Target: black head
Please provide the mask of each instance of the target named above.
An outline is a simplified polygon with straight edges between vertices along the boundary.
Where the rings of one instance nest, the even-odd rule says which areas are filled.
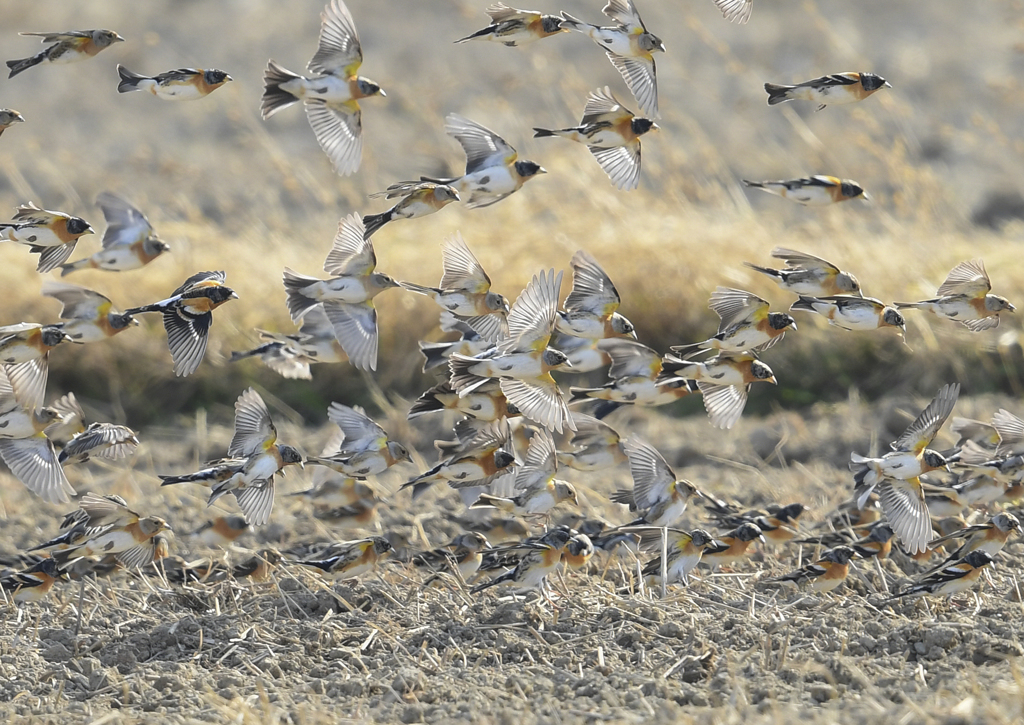
[[[715,538],[708,532],[701,529],[694,529],[690,534],[693,545],[697,547],[703,547],[710,543]]]
[[[284,464],[300,464],[304,462],[304,459],[301,453],[293,447],[283,444],[278,446],[281,457]]]
[[[225,286],[215,286],[207,289],[202,295],[209,298],[212,303],[217,304],[221,304],[232,299],[237,299],[237,295],[232,289]]]
[[[497,469],[503,469],[514,463],[515,459],[514,455],[502,449],[500,449],[494,453],[494,462]]]
[[[130,314],[108,314],[108,320],[112,328],[116,330],[120,330],[132,325],[138,325],[139,323]]]
[[[859,73],[861,82],[861,83],[865,91],[874,91],[889,85],[884,78],[872,73]]]
[[[994,558],[988,553],[982,550],[977,550],[970,553],[964,557],[963,561],[971,566],[976,568],[984,566],[993,562]]]
[[[903,329],[905,329],[905,318],[894,308],[888,307],[883,310],[883,322],[888,325]]]
[[[784,506],[776,513],[775,517],[784,522],[796,521],[802,514],[808,510],[807,506],[801,503],[794,503]]]
[[[755,379],[768,381],[774,383],[775,379],[773,372],[770,367],[758,360],[751,361],[751,373]]]
[[[865,190],[857,184],[847,180],[843,180],[840,185],[840,189],[841,193],[844,198],[856,198],[865,194]]]
[[[357,78],[357,84],[359,92],[364,96],[386,95],[378,84],[365,78]]]
[[[571,367],[567,356],[562,352],[553,348],[547,348],[543,354],[543,363],[552,368],[556,368],[562,366]]]
[[[887,524],[880,524],[872,529],[870,536],[871,540],[884,543],[892,539],[895,535],[891,527]]]
[[[386,553],[391,552],[393,548],[390,542],[386,538],[379,536],[371,537],[373,542],[374,551],[379,556]]]
[[[516,172],[523,178],[530,178],[539,174],[547,173],[544,168],[532,161],[525,160],[523,161],[518,161],[514,164]]]
[[[57,564],[52,558],[45,558],[25,571],[28,573],[40,573],[56,579],[61,577],[61,573]]]
[[[212,86],[219,85],[232,80],[231,76],[225,72],[217,69],[212,69],[204,71],[204,80],[207,84]]]
[[[750,542],[759,538],[763,538],[762,530],[756,525],[752,523],[745,523],[734,530],[733,536],[741,541]]]
[[[147,254],[154,256],[170,251],[170,246],[165,242],[154,235],[150,235],[144,242],[144,247]]]
[[[777,312],[770,312],[768,315],[768,322],[772,329],[777,330],[784,330],[791,327],[795,331],[797,328],[794,318],[788,314]]]
[[[543,15],[541,19],[542,30],[546,34],[552,34],[562,31],[561,23],[564,21],[561,17],[551,15]]]
[[[55,325],[51,326],[44,326],[41,330],[41,339],[44,345],[48,347],[53,347],[66,340],[67,336],[60,327]]]
[[[848,546],[838,546],[825,553],[823,557],[825,559],[842,565],[847,563],[856,556],[855,550]]]
[[[90,225],[82,219],[78,217],[70,217],[66,223],[66,227],[69,234],[76,235],[81,235],[94,232],[93,231]]]
[[[948,468],[948,461],[943,455],[938,452],[931,449],[925,449],[922,458],[926,470],[930,470],[944,468]]]
[[[243,531],[249,528],[249,525],[243,516],[237,515],[224,516],[224,520],[229,528],[235,531]]]
[[[646,118],[638,117],[631,120],[631,129],[637,136],[642,135],[653,129],[657,129],[658,127],[654,121]]]

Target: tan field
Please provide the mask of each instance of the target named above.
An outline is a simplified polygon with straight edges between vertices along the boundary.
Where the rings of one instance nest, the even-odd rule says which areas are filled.
[[[141,208],[173,251],[138,272],[81,271],[63,279],[104,293],[121,309],[160,300],[195,271],[222,269],[240,298],[217,310],[206,359],[193,377],[175,378],[158,318],[100,345],[58,347],[51,356],[49,399],[73,389],[93,416],[134,426],[144,443],[131,464],[68,470],[76,490],[122,494],[137,510],[164,515],[177,531],[171,552],[187,559],[210,553],[187,535],[211,514],[198,487],[159,488],[156,473],[182,473],[225,452],[234,399],[250,384],[263,391],[285,440],[316,454],[328,436],[327,403],[364,404],[426,469],[436,458],[429,445],[452,420],[404,421],[409,402],[433,381],[421,375],[417,339],[441,339],[432,302],[398,289],[380,295],[381,362],[372,377],[343,364],[314,366],[313,381],[286,381],[254,361],[227,364],[228,355],[258,341],[254,328],[292,332],[280,279],[284,267],[318,275],[341,216],[384,211],[386,202],[366,197],[400,180],[460,172],[465,157],[444,131],[444,115],[456,111],[493,129],[548,172],[496,206],[471,211],[455,204],[428,218],[391,223],[374,237],[379,269],[399,279],[435,285],[441,276],[440,244],[458,230],[510,301],[543,268],[565,269],[577,248],[591,252],[613,279],[641,341],[659,350],[713,335],[717,322],[706,301],[717,284],[751,290],[784,311],[794,298],[741,263],[770,264],[775,245],[816,253],[857,274],[866,294],[888,302],[926,299],[959,261],[983,258],[997,294],[1024,301],[1024,270],[1018,248],[1024,228],[1021,3],[1013,0],[974,4],[756,0],[749,25],[729,25],[709,0],[638,0],[645,22],[668,49],[657,57],[662,129],[644,138],[640,190],[617,192],[585,149],[560,139],[533,139],[531,127],[561,128],[578,122],[588,92],[605,85],[634,112],[637,105],[602,52],[580,34],[566,33],[524,48],[452,41],[485,26],[484,0],[350,0],[366,59],[361,70],[388,92],[363,102],[364,155],[355,177],[336,176],[298,107],[261,121],[262,72],[269,57],[298,72],[315,50],[321,2],[36,2],[4,8],[3,59],[24,58],[42,47],[15,32],[112,27],[128,40],[83,63],[34,67],[1,85],[0,106],[19,110],[26,118],[0,138],[0,222],[25,201],[84,217],[98,232],[80,242],[72,260],[96,252],[103,227],[96,194],[112,190]],[[332,589],[289,565],[267,586],[180,585],[122,575],[89,587],[77,638],[78,585],[61,585],[45,604],[5,609],[0,646],[0,714],[56,722],[687,722],[1013,722],[1021,718],[1019,544],[1010,546],[981,596],[881,606],[879,599],[922,568],[897,556],[880,571],[858,564],[842,598],[801,596],[760,582],[814,556],[810,548],[768,550],[736,568],[659,597],[629,593],[630,563],[570,576],[558,609],[447,589],[424,589],[405,566]],[[812,526],[850,494],[849,452],[882,451],[946,381],[964,385],[955,414],[986,419],[1001,406],[1021,414],[1022,362],[1019,319],[1005,312],[1000,327],[978,334],[910,309],[906,346],[893,330],[847,333],[797,312],[798,330],[764,355],[780,385],[754,387],[744,420],[730,433],[710,428],[696,396],[662,412],[619,411],[609,422],[653,442],[682,476],[743,507],[803,500]],[[457,530],[450,517],[463,509],[451,491],[436,491],[414,507],[397,487],[414,469],[404,465],[381,480],[381,527],[410,539],[410,550],[445,543]],[[859,104],[816,111],[806,102],[767,107],[763,82],[796,83],[827,73],[871,70],[894,85]],[[60,305],[41,296],[35,257],[15,244],[0,244],[0,324],[55,321]],[[147,75],[185,66],[225,69],[235,81],[198,102],[174,103],[117,91],[117,64]],[[41,504],[3,469],[2,554],[14,554],[55,534],[64,507]],[[740,179],[786,179],[813,173],[856,179],[874,198],[816,210],[743,187]],[[280,496],[270,524],[239,542],[250,549],[358,537],[312,518],[308,503]],[[624,466],[606,473],[565,475],[582,491],[582,512],[620,523],[629,515],[606,498],[630,479]],[[600,22],[600,2],[568,1],[541,9]],[[309,468],[279,483],[282,494],[309,487]],[[601,372],[560,383],[601,384]]]

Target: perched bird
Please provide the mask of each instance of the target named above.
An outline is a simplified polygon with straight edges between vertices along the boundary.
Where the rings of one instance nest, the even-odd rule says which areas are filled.
[[[832,591],[844,582],[849,572],[849,563],[856,555],[854,549],[848,546],[839,546],[825,552],[819,560],[779,577],[766,580],[766,583],[778,583],[791,582],[799,585],[807,583],[810,591],[823,593]]]
[[[136,433],[129,427],[112,423],[94,422],[86,429],[72,438],[62,449],[58,457],[58,462],[63,465],[85,462],[95,457],[111,460],[116,460],[131,455],[139,445]]]
[[[704,497],[703,493],[688,481],[678,478],[663,456],[650,444],[634,436],[623,442],[623,448],[628,458],[633,482],[633,490],[618,490],[611,497],[612,501],[629,505],[630,509],[638,512],[641,516],[630,524],[663,527],[675,525],[685,510],[692,496]]]
[[[562,550],[562,555],[560,564],[563,568],[576,571],[584,569],[594,555],[596,548],[589,536],[581,532],[572,534]]]
[[[262,549],[254,556],[234,566],[231,570],[231,574],[234,579],[244,579],[259,583],[269,581],[272,577],[274,569],[280,564],[283,558],[279,552],[273,549]]]
[[[14,474],[28,489],[50,503],[66,503],[75,492],[66,479],[53,444],[45,435],[44,430],[60,417],[56,409],[42,407],[43,389],[30,383],[24,388],[17,379],[12,380],[4,371],[0,371],[0,456]]]
[[[139,90],[146,91],[163,100],[175,100],[179,101],[196,100],[206,96],[233,79],[226,72],[216,69],[207,69],[181,68],[165,72],[151,77],[135,73],[118,64],[117,69],[120,80],[117,90],[120,94]]]
[[[0,585],[5,597],[9,597],[16,603],[40,602],[48,593],[57,580],[63,577],[62,573],[54,560],[50,558],[44,558],[33,565],[19,572],[0,577]]]
[[[66,527],[70,533],[78,529],[82,535],[69,546],[52,552],[52,556],[62,567],[82,557],[114,555],[119,563],[126,568],[140,568],[153,561],[157,551],[154,539],[160,532],[172,530],[163,518],[152,516],[144,517],[129,508],[119,498],[86,493],[80,501],[80,509],[65,518],[65,523],[73,523],[71,527]]]
[[[757,540],[766,543],[764,533],[755,523],[743,523],[722,535],[715,537],[716,543],[705,550],[702,562],[709,566],[730,566],[738,562],[746,556],[751,545]]]
[[[365,237],[363,224],[358,214],[353,213],[340,221],[333,245],[324,263],[324,272],[334,276],[327,280],[301,275],[288,268],[284,270],[284,284],[287,294],[288,307],[293,321],[299,321],[311,308],[320,303],[334,328],[337,339],[355,367],[366,370],[376,370],[378,343],[377,313],[372,299],[382,291],[400,286],[397,282],[387,275],[376,272],[376,256],[371,240]]]
[[[219,516],[205,523],[191,535],[196,538],[204,545],[211,548],[225,548],[229,546],[249,530],[249,524],[244,517],[237,515],[229,515],[227,516]]]
[[[110,192],[103,192],[96,198],[107,222],[102,241],[102,249],[89,257],[60,265],[61,277],[81,269],[96,269],[108,271],[126,271],[142,268],[164,253],[170,251],[170,246],[160,239],[144,214],[124,199]]]
[[[954,407],[960,391],[960,384],[947,384],[941,388],[931,402],[892,445],[892,451],[879,458],[868,458],[853,452],[850,465],[856,484],[855,497],[861,506],[877,485],[884,514],[898,537],[911,553],[924,551],[933,534],[929,514],[918,476],[932,470],[949,467],[945,457],[928,447]]]
[[[572,288],[564,303],[565,311],[558,311],[555,323],[555,330],[564,335],[594,339],[603,339],[615,337],[636,337],[634,325],[617,311],[621,303],[621,298],[612,281],[593,257],[584,250],[579,250],[573,256],[570,262],[573,272]]]
[[[631,91],[644,113],[658,117],[658,100],[656,70],[653,52],[658,51],[665,52],[665,47],[661,40],[647,30],[632,0],[609,0],[602,12],[616,22],[616,26],[602,27],[588,24],[562,11],[562,28],[580,32],[591,38],[602,48]]]
[[[718,286],[712,295],[708,306],[721,318],[717,334],[703,342],[671,347],[672,351],[688,357],[701,351],[713,349],[728,352],[759,352],[772,346],[783,338],[787,329],[797,329],[794,319],[788,314],[769,311],[769,302],[749,292],[737,289]]]
[[[659,127],[652,120],[636,116],[613,96],[607,86],[590,93],[579,126],[555,130],[534,128],[536,138],[558,136],[586,145],[616,187],[622,190],[632,190],[638,187],[641,168],[641,136]]]
[[[833,295],[855,294],[861,297],[861,287],[856,277],[824,259],[805,253],[777,246],[771,252],[771,257],[785,261],[786,268],[781,270],[756,265],[744,261],[746,266],[770,277],[783,289],[798,295],[805,295],[817,297]]]
[[[961,323],[968,329],[975,332],[997,327],[999,323],[999,313],[1004,311],[1014,312],[1016,307],[1005,298],[997,295],[990,294],[991,284],[982,259],[963,261],[951,270],[946,279],[938,289],[936,298],[917,302],[894,303],[897,308],[923,309],[945,318]]]
[[[424,392],[413,404],[407,416],[409,420],[437,411],[452,410],[481,421],[492,421],[518,414],[513,405],[510,407],[502,391],[498,380],[493,380],[486,385],[482,386],[466,396],[459,396],[447,381],[443,381]]]
[[[539,174],[547,173],[545,169],[530,160],[518,160],[517,151],[496,133],[478,123],[452,112],[446,118],[445,132],[459,142],[467,157],[465,173],[461,176],[444,179],[421,177],[421,181],[447,185],[455,188],[469,209],[492,205],[519,190],[525,183]]]
[[[459,193],[453,186],[431,182],[401,182],[388,187],[386,191],[369,195],[371,199],[382,197],[387,199],[402,198],[393,207],[382,213],[362,216],[365,227],[365,237],[369,238],[386,224],[396,219],[410,219],[425,216],[439,211],[450,203],[460,201]]]
[[[401,461],[411,462],[410,454],[404,446],[396,441],[390,440],[386,431],[361,411],[333,401],[328,408],[328,418],[340,428],[341,439],[335,441],[336,452],[319,457],[310,457],[307,462],[327,467],[347,477],[362,478],[379,474]]]
[[[667,547],[668,554],[665,561],[666,585],[681,581],[684,585],[688,585],[688,576],[697,566],[707,548],[719,544],[711,534],[701,529],[695,529],[689,533],[676,529],[669,529]],[[660,554],[644,564],[642,575],[660,583],[662,569],[662,558]]]
[[[715,4],[722,13],[724,18],[730,22],[740,24],[746,24],[749,20],[752,12],[753,0],[714,0]]]
[[[117,312],[114,308],[110,299],[99,293],[77,286],[54,281],[48,281],[43,284],[42,295],[59,300],[63,306],[59,317],[65,321],[58,325],[71,342],[83,344],[101,341],[140,324],[131,315]]]
[[[445,547],[420,553],[413,556],[410,561],[415,567],[432,571],[440,571],[445,570],[458,571],[463,580],[467,580],[475,574],[480,566],[483,550],[490,548],[490,544],[483,534],[475,532],[459,534]]]
[[[430,297],[443,309],[463,320],[474,330],[486,338],[496,340],[505,330],[506,318],[510,308],[506,297],[491,291],[491,280],[460,234],[456,233],[445,239],[442,250],[443,274],[438,287],[428,287],[408,282],[398,283],[405,289]]]
[[[830,547],[841,545],[847,545],[853,548],[859,558],[864,559],[874,558],[883,559],[887,557],[891,551],[895,534],[890,526],[886,522],[877,521],[868,527],[849,527],[801,539],[792,539],[793,543]]]
[[[125,315],[134,315],[145,312],[157,312],[162,314],[163,322],[168,338],[168,345],[174,364],[175,376],[188,376],[196,370],[204,357],[208,341],[209,331],[213,320],[212,311],[230,300],[238,298],[236,293],[225,285],[226,275],[222,270],[195,273],[173,291],[169,298],[155,303],[125,310]]]
[[[575,432],[569,443],[573,450],[569,451],[557,451],[558,463],[580,471],[591,471],[606,470],[626,461],[627,457],[623,448],[620,434],[609,425],[593,417],[579,413],[573,413],[573,421],[576,427]]]
[[[870,197],[857,182],[826,175],[816,175],[811,177],[789,180],[759,181],[742,180],[745,186],[757,188],[801,204],[811,206],[821,206],[857,198],[870,202]]]
[[[904,318],[895,307],[889,306],[874,298],[842,295],[815,297],[801,295],[798,300],[791,305],[790,311],[799,310],[813,312],[821,315],[827,319],[829,324],[846,330],[863,331],[878,329],[888,326],[894,327],[903,338],[907,332]]]
[[[573,535],[568,530],[554,529],[541,540],[529,544],[525,542],[519,545],[525,552],[512,569],[503,574],[472,588],[471,593],[476,593],[497,585],[509,585],[521,590],[538,588],[543,591],[547,575],[555,571],[561,562],[563,551]]]
[[[124,40],[116,31],[104,29],[56,32],[20,32],[22,36],[40,37],[42,43],[51,45],[33,56],[27,58],[5,61],[10,70],[9,79],[27,69],[45,62],[53,64],[61,64],[79,61],[92,57],[111,45]]]
[[[554,507],[565,501],[578,506],[576,491],[571,484],[555,478],[558,471],[557,453],[551,433],[546,429],[538,429],[531,438],[524,463],[517,468],[505,491],[496,491],[497,496],[483,492],[470,508],[490,507],[518,516],[526,517],[547,515]]]
[[[321,27],[317,51],[307,65],[307,70],[316,76],[307,78],[290,71],[270,59],[264,75],[264,92],[261,104],[262,119],[266,120],[282,109],[302,100],[308,121],[321,147],[330,160],[337,174],[344,176],[351,175],[360,167],[362,152],[362,132],[360,99],[386,94],[376,82],[357,74],[364,57],[352,16],[343,0],[331,0],[321,14]]]
[[[901,597],[922,595],[926,594],[950,597],[975,586],[980,579],[984,568],[994,562],[994,558],[988,552],[979,549],[969,553],[962,559],[928,575],[918,582],[911,585],[884,601],[888,602]]]
[[[536,274],[512,307],[507,319],[509,332],[500,339],[495,348],[473,357],[453,355],[449,358],[452,387],[462,396],[468,395],[492,378],[499,378],[501,389],[508,400],[525,416],[551,430],[561,432],[565,426],[572,429],[574,425],[551,371],[568,367],[566,355],[547,346],[555,324],[557,303],[562,274],[551,271]]]
[[[570,387],[573,404],[593,399],[605,401],[615,404],[630,404],[642,406],[659,406],[668,404],[697,391],[696,384],[681,378],[662,375],[663,357],[655,350],[632,340],[612,338],[597,342],[597,349],[609,356],[612,363],[607,374],[612,381],[598,388]]]
[[[391,545],[385,537],[375,536],[369,538],[333,544],[330,548],[330,555],[324,558],[298,561],[300,565],[320,570],[336,579],[352,579],[375,570],[380,562],[390,555],[393,550]]]
[[[982,551],[994,557],[1001,551],[1010,537],[1021,530],[1021,524],[1017,517],[1010,513],[1002,512],[994,516],[987,522],[966,527],[936,538],[929,543],[929,548],[934,549],[943,544],[958,539],[964,539],[964,543],[946,558],[940,565],[925,573],[930,574],[947,565],[963,559],[969,554],[976,551]]]
[[[754,382],[762,381],[777,385],[776,379],[771,369],[753,354],[745,352],[723,352],[702,362],[683,360],[667,354],[662,362],[663,376],[672,376],[696,381],[711,423],[715,428],[730,429],[738,422],[745,407],[749,391]]]
[[[160,476],[163,486],[184,483],[198,483],[211,487],[210,504],[229,493],[235,496],[250,525],[259,526],[268,522],[274,501],[274,478],[286,465],[304,463],[300,452],[292,446],[277,443],[277,431],[265,402],[253,388],[247,388],[235,402],[234,434],[228,448],[228,457],[196,473],[182,476]]]
[[[799,502],[783,505],[773,503],[766,506],[764,510],[753,510],[741,512],[734,506],[707,496],[704,500],[710,516],[715,519],[719,527],[736,527],[744,523],[754,523],[772,544],[788,543],[798,535],[799,518],[808,510],[807,506]]]
[[[561,26],[562,18],[530,10],[521,10],[510,7],[501,2],[494,2],[485,11],[491,19],[491,24],[484,28],[454,42],[461,43],[473,40],[482,40],[500,43],[508,47],[518,47],[565,31]]]
[[[0,241],[11,241],[29,246],[31,253],[40,255],[36,270],[41,273],[49,272],[68,260],[81,236],[94,233],[92,228],[84,219],[61,212],[40,209],[31,201],[16,208],[16,213],[11,222],[0,224]]]
[[[414,499],[421,495],[435,482],[446,481],[454,488],[468,488],[488,485],[500,476],[509,473],[508,468],[515,460],[514,453],[503,448],[511,446],[511,434],[507,421],[503,419],[489,423],[478,429],[459,424],[456,429],[459,439],[454,447],[447,449],[447,457],[429,470],[401,485],[401,491],[412,486]]]
[[[764,88],[768,95],[768,105],[774,105],[788,101],[797,100],[811,101],[819,104],[817,110],[822,110],[828,105],[848,104],[865,99],[880,89],[893,87],[884,78],[872,73],[843,72],[824,76],[794,85],[785,85],[765,83]]]
[[[15,124],[24,122],[24,118],[21,113],[12,109],[0,108],[0,135],[2,135],[5,130]]]

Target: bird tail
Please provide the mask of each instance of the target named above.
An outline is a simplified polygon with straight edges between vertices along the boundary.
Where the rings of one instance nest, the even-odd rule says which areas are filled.
[[[260,110],[263,119],[266,120],[279,111],[298,102],[299,98],[279,86],[283,84],[302,77],[278,65],[275,61],[270,60],[264,74],[264,93],[262,97]]]
[[[470,368],[477,364],[478,360],[458,355],[453,355],[448,358],[448,363],[451,375],[450,382],[453,389],[462,395],[470,392],[486,382],[487,378],[481,377],[470,372]]]
[[[91,266],[91,258],[87,257],[73,262],[60,265],[61,277],[63,277],[73,272],[87,268]]]
[[[157,476],[161,479],[161,486],[173,485],[175,484],[192,482],[199,480],[195,474],[186,474],[188,475],[174,476],[161,475]]]
[[[121,80],[117,89],[119,93],[124,93],[139,90],[139,83],[144,80],[149,80],[149,77],[135,73],[129,70],[122,65],[118,64],[117,71]]]
[[[422,371],[425,373],[433,369],[446,365],[448,361],[448,353],[451,348],[451,343],[443,342],[432,343],[421,341],[419,343],[420,351],[423,355],[425,359]]]
[[[423,393],[412,405],[407,416],[409,420],[425,415],[432,412],[441,411],[445,409],[444,404],[436,397],[435,388],[431,388]]]
[[[747,262],[744,262],[744,265],[750,268],[774,278],[781,278],[782,276],[780,271],[775,269],[764,267]]]
[[[7,66],[10,70],[9,78],[13,78],[16,75],[42,62],[46,56],[46,50],[28,58],[6,61]]]
[[[293,321],[297,321],[301,318],[311,309],[318,304],[317,300],[308,297],[301,291],[306,287],[317,282],[317,279],[296,273],[285,267],[283,281],[287,296],[287,304],[289,312]]]
[[[558,135],[552,130],[534,127],[533,129],[535,133],[534,138],[552,137]]]
[[[485,493],[481,493],[475,502],[468,507],[471,508],[493,508],[507,512],[512,512],[514,509],[514,503],[508,499],[490,495]]]
[[[492,33],[491,28],[487,27],[455,41],[453,42],[456,44],[467,42],[475,39],[484,38]]]
[[[592,388],[570,387],[570,392],[571,396],[570,403],[594,399],[600,399],[600,395],[604,392],[604,388]]]
[[[578,19],[562,10],[561,15],[562,20],[560,24],[560,28],[587,33],[591,25]]]
[[[745,179],[742,179],[742,183],[747,187],[756,188],[766,188],[765,184],[761,182],[753,181]]]
[[[791,305],[790,310],[814,311],[814,303],[818,301],[812,297],[800,295],[797,301]]]
[[[362,219],[365,228],[364,239],[368,239],[381,228],[393,219],[393,210],[388,210],[379,214],[365,215]]]
[[[927,307],[926,303],[918,302],[894,302],[892,305],[898,309],[922,309]]]
[[[515,573],[515,569],[511,569],[503,574],[488,581],[475,586],[469,592],[474,594],[505,582],[514,580]]]
[[[265,352],[273,346],[280,343],[270,342],[247,351],[233,351],[228,362],[237,362],[244,359],[257,356]]]
[[[793,86],[782,85],[769,83],[765,83],[764,88],[768,95],[768,105],[776,105],[787,101],[792,100],[788,95]]]

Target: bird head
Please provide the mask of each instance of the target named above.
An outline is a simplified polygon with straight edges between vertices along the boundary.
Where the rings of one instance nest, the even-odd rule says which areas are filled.
[[[203,76],[205,83],[212,86],[216,86],[232,80],[232,77],[225,72],[217,69],[204,70]]]
[[[514,165],[517,173],[520,177],[527,179],[537,175],[547,173],[546,169],[531,161],[526,160],[522,161],[516,161]]]
[[[859,73],[861,84],[866,91],[875,91],[883,87],[892,88],[891,84],[887,82],[884,78],[872,73]]]

